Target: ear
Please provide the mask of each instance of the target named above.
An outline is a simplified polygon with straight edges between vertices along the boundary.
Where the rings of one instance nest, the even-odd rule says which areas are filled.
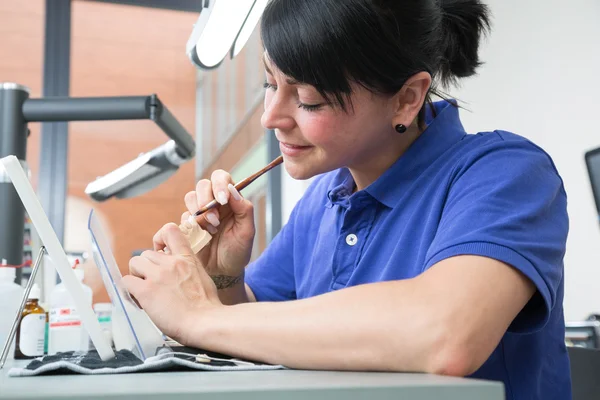
[[[412,124],[422,107],[429,89],[431,87],[432,79],[431,75],[427,72],[419,72],[408,79],[398,93],[394,97],[395,114],[393,118],[392,125],[402,124],[408,127]]]

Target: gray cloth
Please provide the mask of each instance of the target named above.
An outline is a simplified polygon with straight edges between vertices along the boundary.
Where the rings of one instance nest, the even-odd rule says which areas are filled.
[[[166,351],[161,352],[157,355],[148,359],[144,362],[129,351],[125,350],[117,351],[115,359],[102,361],[96,351],[85,353],[67,352],[35,359],[24,368],[12,368],[7,375],[11,377],[19,377],[34,376],[44,374],[84,374],[88,375],[167,371],[175,370],[228,371],[267,370],[284,369],[282,365],[272,365],[235,359],[224,355],[198,349],[184,348],[176,348],[176,354]]]

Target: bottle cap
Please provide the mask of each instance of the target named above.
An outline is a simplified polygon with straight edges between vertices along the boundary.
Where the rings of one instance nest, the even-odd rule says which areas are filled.
[[[29,294],[28,299],[40,300],[41,291],[39,285],[36,283],[34,283]]]
[[[14,280],[16,276],[16,269],[17,268],[0,266],[0,281],[14,281]]]
[[[101,313],[112,312],[112,303],[95,303],[93,306],[94,311],[98,313]]]

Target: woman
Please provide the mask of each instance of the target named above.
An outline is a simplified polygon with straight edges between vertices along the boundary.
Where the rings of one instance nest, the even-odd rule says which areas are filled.
[[[181,221],[215,198],[224,206],[198,217],[198,222],[214,235],[211,244],[196,257],[175,224],[167,224],[154,236],[154,250],[132,259],[126,285],[162,331],[185,344],[250,359],[308,369],[419,371],[504,381],[508,399],[570,399],[569,365],[564,342],[563,301],[563,259],[568,226],[564,186],[549,156],[525,138],[503,131],[466,135],[454,101],[430,102],[437,81],[443,85],[476,73],[479,38],[489,27],[488,9],[478,0],[271,0],[260,23],[265,50],[266,92],[262,126],[275,131],[289,175],[299,180],[319,175],[294,209],[287,224],[258,260],[247,267],[255,234],[252,205],[233,188],[230,174],[215,170],[210,180],[201,180],[185,198],[187,210]]]

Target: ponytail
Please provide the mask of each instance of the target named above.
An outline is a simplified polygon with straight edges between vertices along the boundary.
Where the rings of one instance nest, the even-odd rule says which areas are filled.
[[[442,12],[441,29],[441,60],[438,71],[440,84],[445,87],[455,83],[457,79],[471,76],[475,74],[477,68],[481,65],[478,54],[479,44],[481,36],[486,34],[490,29],[489,11],[487,6],[478,0],[439,0]]]

